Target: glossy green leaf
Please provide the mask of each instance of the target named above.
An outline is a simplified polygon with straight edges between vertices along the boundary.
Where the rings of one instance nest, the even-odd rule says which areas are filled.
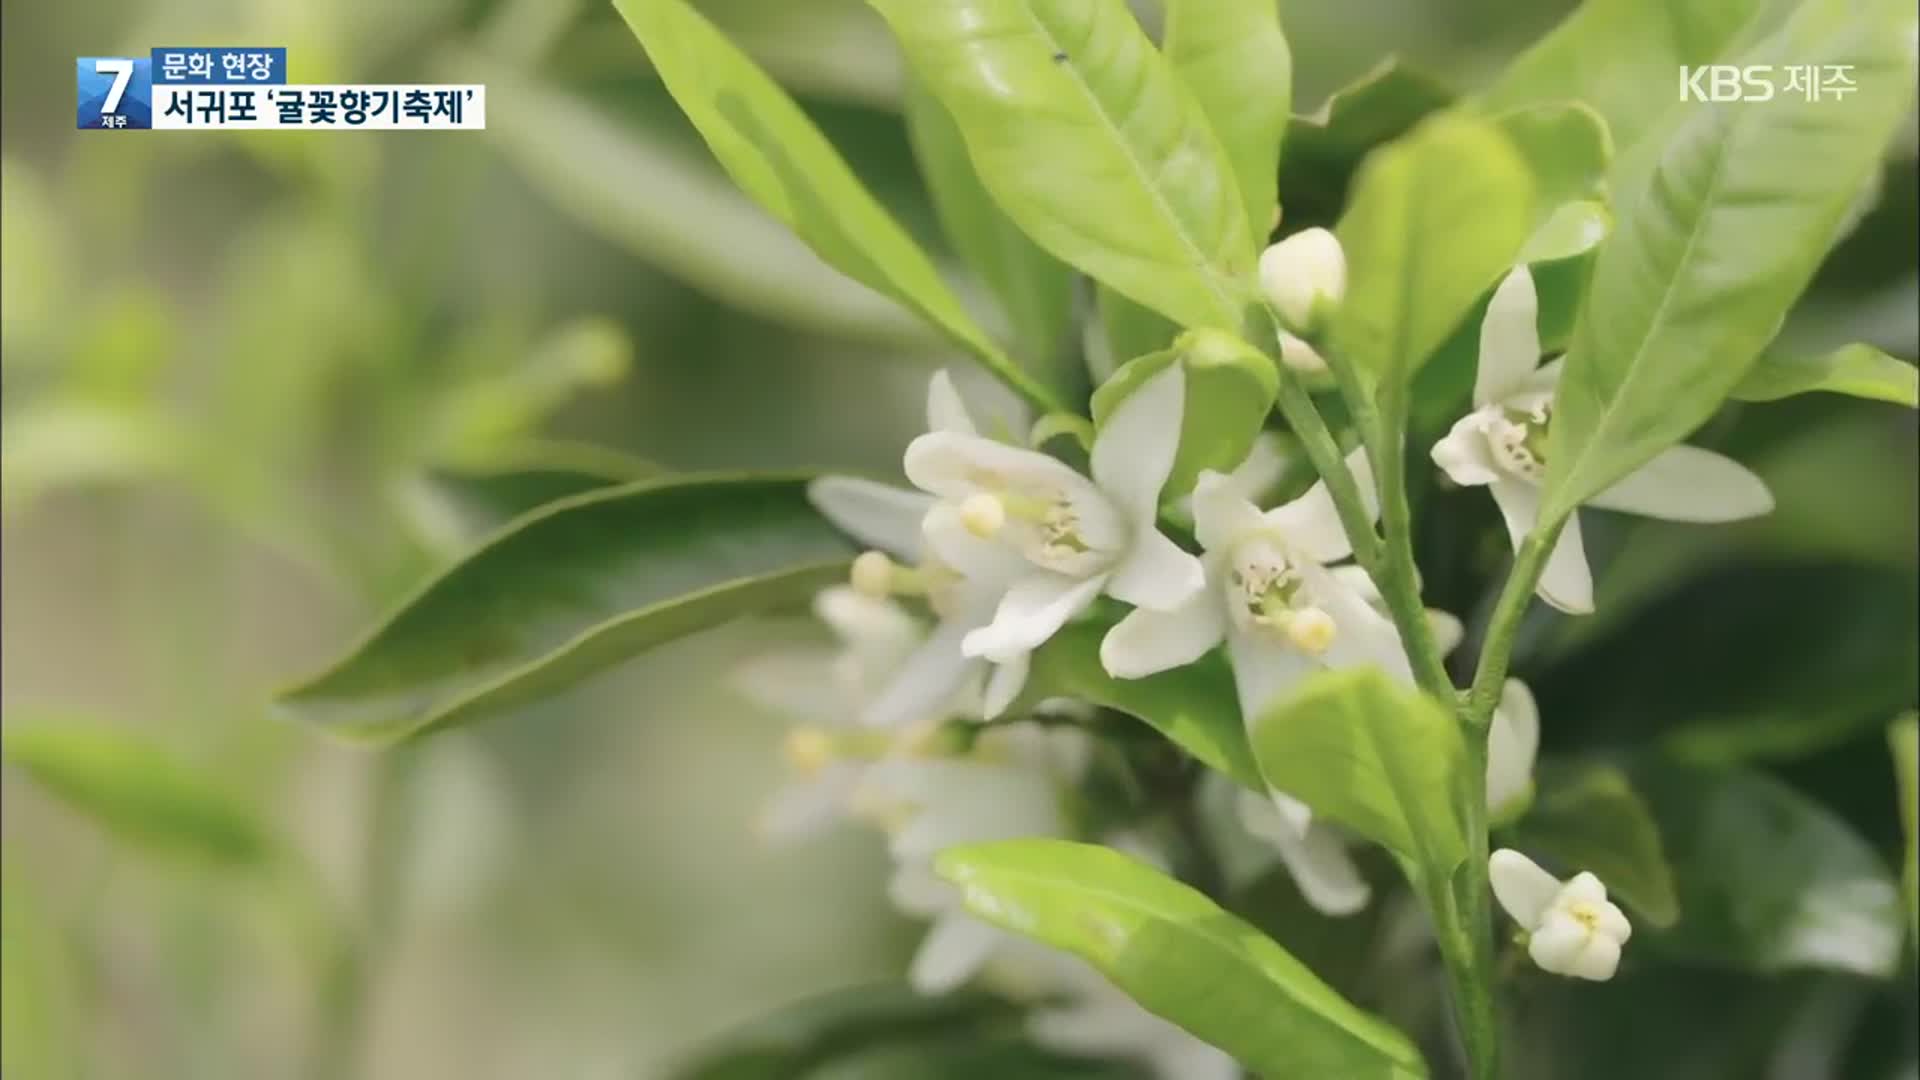
[[[1533,184],[1527,166],[1504,133],[1487,122],[1443,115],[1369,158],[1357,180],[1351,202],[1337,229],[1349,266],[1349,289],[1333,320],[1333,340],[1377,387],[1399,392],[1462,320],[1479,297],[1511,266],[1533,226]]]
[[[121,841],[140,849],[222,869],[247,870],[263,867],[276,856],[276,843],[267,826],[244,801],[214,778],[189,767],[162,748],[127,731],[90,722],[10,719],[0,737],[5,760],[25,773],[35,783]]]
[[[1535,208],[1544,218],[1566,202],[1595,198],[1602,187],[1613,158],[1613,144],[1605,122],[1598,112],[1580,102],[1550,102],[1512,107],[1486,116],[1506,136],[1534,176]]]
[[[1274,404],[1278,374],[1272,359],[1225,331],[1201,330],[1182,334],[1172,349],[1140,357],[1123,366],[1093,394],[1092,413],[1097,428],[1138,387],[1176,362],[1182,364],[1186,380],[1180,444],[1162,497],[1168,499],[1191,490],[1201,470],[1230,471],[1244,461]]]
[[[613,485],[638,481],[664,472],[658,466],[603,447],[565,442],[531,441],[518,444],[485,460],[446,465],[430,470],[415,491],[413,504],[435,537],[460,538],[467,543],[525,513],[555,501]]]
[[[294,714],[345,734],[393,738],[465,722],[548,697],[650,647],[742,615],[796,603],[845,574],[848,544],[806,501],[804,475],[702,475],[643,481],[568,498],[517,520],[402,602],[368,637],[330,668],[282,694],[280,703]]]
[[[1803,393],[1830,392],[1913,407],[1920,406],[1920,369],[1869,345],[1854,343],[1815,357],[1788,356],[1767,351],[1732,390],[1732,397],[1746,401],[1771,401]]]
[[[663,82],[739,187],[792,229],[827,262],[854,279],[916,311],[1036,405],[1053,408],[1056,403],[1009,360],[968,315],[925,254],[856,177],[833,146],[786,92],[684,0],[616,0],[615,6],[644,47]]]
[[[945,105],[960,129],[979,175],[1000,206],[1044,249],[1130,298],[1186,326],[1240,327],[1254,258],[1254,241],[1227,156],[1194,98],[1138,26],[1123,0],[873,0],[904,46],[910,65]]]
[[[1634,150],[1616,171],[1615,207],[1620,225],[1599,253],[1586,307],[1574,333],[1556,398],[1542,518],[1553,522],[1699,427],[1744,377],[1819,264],[1857,190],[1878,165],[1883,146],[1907,109],[1912,90],[1911,8],[1900,0],[1809,0],[1781,29],[1743,55],[1749,63],[1850,65],[1858,88],[1844,109],[1785,95],[1752,108],[1696,103],[1675,112],[1673,127]]]
[[[1636,144],[1677,101],[1679,68],[1731,58],[1738,42],[1750,34],[1757,15],[1772,4],[1771,0],[1588,0],[1556,28],[1520,56],[1474,102],[1485,112],[1545,102],[1582,101],[1601,114],[1622,148]]]
[[[1605,238],[1612,228],[1612,216],[1603,204],[1587,200],[1578,200],[1561,204],[1536,226],[1516,259],[1516,263],[1537,264],[1569,260],[1592,252]]]
[[[1278,169],[1291,110],[1293,58],[1279,22],[1276,0],[1166,0],[1162,49],[1175,71],[1197,98],[1228,156],[1251,228],[1262,236],[1277,209]]]
[[[1898,966],[1904,929],[1899,889],[1878,854],[1841,819],[1797,791],[1761,773],[1738,769],[1714,770],[1648,761],[1631,769],[1633,784],[1652,808],[1674,872],[1681,918],[1670,930],[1647,935],[1656,947],[1696,962],[1762,972],[1814,967],[1877,976],[1891,975]]]
[[[1291,118],[1280,170],[1280,193],[1288,231],[1313,225],[1331,225],[1344,206],[1350,182],[1368,152],[1403,135],[1428,116],[1451,103],[1453,95],[1437,81],[1412,70],[1390,56],[1352,84],[1335,91],[1315,112]]]
[[[1181,331],[1179,326],[1155,311],[1134,302],[1105,286],[1100,286],[1095,294],[1097,312],[1112,354],[1117,364],[1168,348]]]
[[[968,909],[984,920],[1083,957],[1139,1003],[1229,1053],[1254,1072],[1272,1076],[1421,1077],[1427,1073],[1419,1053],[1403,1035],[1345,1000],[1279,945],[1192,888],[1127,855],[1099,845],[1036,839],[951,847],[936,859],[936,871],[961,887]]]
[[[1419,867],[1431,881],[1445,881],[1466,856],[1468,845],[1457,789],[1467,763],[1466,748],[1454,719],[1444,707],[1409,688],[1401,687],[1375,667],[1326,671],[1310,679],[1301,690],[1268,710],[1252,725],[1251,742],[1261,773],[1269,785],[1306,803],[1315,812],[1377,842]]]
[[[1888,737],[1894,765],[1900,819],[1905,841],[1902,880],[1909,921],[1909,930],[1916,948],[1920,948],[1920,714],[1909,712],[1889,726]]]
[[[1565,872],[1591,871],[1651,926],[1672,926],[1680,914],[1671,871],[1652,814],[1622,771],[1610,765],[1544,766],[1539,771],[1534,804],[1513,829],[1513,846],[1558,864]]]
[[[705,293],[785,325],[922,352],[942,345],[927,325],[885,297],[839,273],[784,227],[739,193],[711,163],[641,127],[624,125],[572,94],[501,65],[467,61],[455,69],[459,78],[495,87],[486,137],[529,184],[561,210],[609,240]]]
[[[1100,641],[1112,624],[1093,621],[1066,626],[1034,653],[1025,698],[1034,702],[1049,697],[1071,697],[1130,715],[1146,723],[1206,765],[1253,789],[1264,787],[1245,734],[1231,672],[1222,653],[1217,650],[1190,664],[1139,679],[1119,680],[1107,674],[1099,658]]]
[[[1083,378],[1065,378],[1065,364],[1073,348],[1073,271],[1030,241],[993,202],[974,169],[961,136],[944,106],[916,80],[908,85],[905,108],[909,137],[945,235],[963,260],[990,289],[1010,322],[1017,354],[1069,400],[1080,400]]]

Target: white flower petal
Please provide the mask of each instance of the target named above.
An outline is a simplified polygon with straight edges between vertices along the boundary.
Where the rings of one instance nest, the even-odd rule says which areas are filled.
[[[1531,786],[1539,739],[1538,707],[1530,690],[1518,679],[1510,679],[1504,684],[1501,700],[1492,717],[1490,727],[1486,779],[1488,808],[1495,812],[1528,791]]]
[[[960,910],[942,916],[933,923],[914,956],[908,974],[909,983],[917,993],[932,995],[947,993],[961,986],[975,975],[1002,938],[1002,932]]]
[[[830,586],[816,594],[812,606],[815,615],[835,633],[863,669],[880,671],[896,667],[924,637],[922,626],[904,607],[890,600],[870,597],[847,585]]]
[[[1577,512],[1569,517],[1540,577],[1537,593],[1550,605],[1569,614],[1585,614],[1593,611],[1592,578],[1585,556],[1578,517]],[[1512,542],[1516,549],[1535,526],[1539,511],[1539,489],[1531,483],[1503,477],[1489,488],[1504,518]]]
[[[827,476],[809,483],[808,494],[814,506],[839,528],[861,542],[904,561],[918,562],[921,550],[921,520],[934,502],[922,493],[853,477]]]
[[[1774,500],[1763,481],[1739,462],[1720,454],[1693,446],[1675,446],[1655,456],[1652,460],[1588,501],[1589,506],[1674,521],[1702,523],[1728,522],[1766,514],[1774,508]]]
[[[860,775],[860,769],[852,763],[838,762],[829,765],[817,775],[806,780],[785,785],[776,791],[760,814],[756,827],[763,837],[774,841],[788,841],[814,834],[835,823],[841,816]]]
[[[1265,517],[1257,506],[1236,485],[1229,476],[1211,471],[1203,471],[1197,481],[1193,499],[1193,513],[1197,538],[1202,546],[1209,551],[1220,551],[1230,546],[1237,538],[1266,527]]]
[[[965,434],[976,434],[977,430],[963,401],[954,385],[949,373],[944,369],[936,372],[930,380],[926,409],[927,427],[929,431],[941,431]]]
[[[729,679],[730,685],[755,705],[768,711],[801,720],[830,725],[846,725],[858,706],[833,676],[834,652],[824,647],[796,647],[751,658],[738,666]]]
[[[1304,680],[1322,668],[1318,661],[1289,646],[1258,633],[1239,630],[1229,626],[1227,644],[1243,718],[1251,725],[1277,701],[1291,692]]]
[[[1632,930],[1631,924],[1619,907],[1609,902],[1598,905],[1597,930],[1620,944],[1630,940]]]
[[[1139,607],[1118,622],[1102,639],[1100,655],[1103,668],[1114,678],[1135,679],[1192,663],[1221,642],[1225,632],[1225,611],[1211,588],[1194,593],[1185,604],[1171,611],[1161,612]]]
[[[1490,485],[1503,477],[1490,454],[1485,428],[1487,418],[1476,411],[1455,422],[1447,435],[1435,443],[1430,452],[1431,460],[1456,484],[1464,487]]]
[[[1532,931],[1528,944],[1529,955],[1540,968],[1554,974],[1573,975],[1578,972],[1582,956],[1591,946],[1596,935],[1568,912],[1555,908],[1547,912],[1541,925]]]
[[[1090,453],[1090,470],[1094,480],[1136,525],[1154,520],[1162,489],[1170,473],[1180,441],[1185,400],[1184,367],[1177,361],[1130,393],[1100,427]]]
[[[928,862],[910,861],[897,864],[887,883],[886,890],[890,901],[904,913],[923,918],[931,918],[961,905],[961,898],[956,886],[938,876]]]
[[[1563,883],[1517,850],[1503,848],[1493,852],[1489,859],[1489,873],[1492,890],[1501,907],[1525,930],[1532,932],[1538,928],[1560,893]]]
[[[1562,887],[1556,902],[1566,904],[1578,902],[1597,905],[1607,903],[1607,895],[1605,887],[1598,877],[1589,871],[1580,871]]]
[[[1318,661],[1328,669],[1374,665],[1402,681],[1412,682],[1412,673],[1405,646],[1392,622],[1358,594],[1346,588],[1325,569],[1314,563],[1297,563],[1308,597],[1332,618],[1338,630]]]
[[[1464,638],[1465,628],[1461,620],[1450,613],[1436,609],[1428,608],[1426,615],[1435,644],[1443,656],[1450,654],[1458,647]]]
[[[989,678],[984,696],[982,719],[991,720],[1001,716],[1019,695],[1027,680],[1030,667],[1030,654],[1023,653],[996,664]]]
[[[981,665],[965,656],[961,647],[969,626],[958,619],[941,621],[927,640],[909,655],[886,686],[861,714],[860,723],[867,727],[897,730],[922,721],[939,718],[964,690],[969,678],[977,677]]]
[[[1617,971],[1622,952],[1621,943],[1605,934],[1594,933],[1589,936],[1583,949],[1578,952],[1564,974],[1592,981],[1605,981],[1611,979]]]
[[[1376,583],[1362,566],[1355,564],[1346,564],[1327,568],[1327,573],[1338,583],[1360,597],[1371,606],[1379,609],[1383,607],[1384,601]]]
[[[1257,501],[1260,495],[1281,482],[1288,464],[1288,456],[1282,448],[1279,436],[1274,432],[1262,431],[1255,438],[1245,459],[1227,475],[1232,487],[1249,499]]]
[[[1108,581],[1104,574],[1082,579],[1041,571],[1016,581],[1002,598],[990,624],[967,633],[961,645],[965,655],[999,660],[1030,651],[1041,645],[1069,620],[1090,606]]]
[[[1274,793],[1274,803],[1267,803],[1268,814],[1246,805],[1259,799],[1243,800],[1241,819],[1250,832],[1273,845],[1305,900],[1319,912],[1335,917],[1350,915],[1364,909],[1370,899],[1370,886],[1360,874],[1346,846],[1336,834],[1318,825],[1304,805],[1282,794]]]
[[[903,461],[906,476],[916,487],[945,499],[957,501],[980,492],[997,493],[1010,487],[1038,487],[1084,498],[1105,499],[1088,479],[1060,461],[1039,452],[1005,444],[976,435],[942,431],[920,435],[907,446]]]
[[[1205,587],[1206,576],[1199,559],[1182,549],[1150,525],[1137,531],[1124,557],[1114,567],[1105,590],[1115,598],[1138,607],[1166,612],[1180,606]]]
[[[1004,543],[978,537],[966,528],[957,507],[951,503],[941,502],[930,508],[923,521],[923,538],[926,549],[934,559],[958,572],[974,584],[1004,586],[1016,578],[1031,572],[1033,566],[1018,551]]]
[[[1509,273],[1494,292],[1481,328],[1478,363],[1473,400],[1477,407],[1500,401],[1514,393],[1538,366],[1541,350],[1537,327],[1537,295],[1529,271],[1523,265]]]
[[[1269,527],[1278,530],[1293,548],[1322,563],[1335,562],[1352,554],[1352,544],[1344,529],[1331,495],[1324,481],[1318,481],[1296,500],[1269,511],[1264,515]],[[1377,486],[1364,450],[1355,450],[1346,457],[1345,464],[1352,473],[1370,521],[1378,517]]]

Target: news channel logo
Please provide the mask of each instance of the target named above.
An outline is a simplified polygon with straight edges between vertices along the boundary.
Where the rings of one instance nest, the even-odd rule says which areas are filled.
[[[83,130],[301,129],[306,130],[476,130],[485,128],[485,88],[481,85],[410,84],[344,85],[288,85],[287,55],[284,47],[155,47],[147,57],[77,57],[77,127]]]

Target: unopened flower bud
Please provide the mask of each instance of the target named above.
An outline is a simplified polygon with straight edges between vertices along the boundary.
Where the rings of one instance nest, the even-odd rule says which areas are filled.
[[[979,539],[991,539],[1001,530],[1006,520],[1006,509],[1001,499],[992,494],[982,492],[968,496],[960,505],[960,520],[968,532]]]
[[[1259,278],[1262,291],[1287,327],[1296,333],[1307,334],[1317,329],[1328,311],[1343,300],[1346,284],[1346,264],[1343,251],[1336,237],[1326,229],[1316,227],[1294,234],[1267,248],[1259,258]]]
[[[1290,369],[1301,374],[1310,375],[1325,374],[1328,370],[1326,361],[1308,342],[1283,330],[1278,335],[1282,362]]]
[[[1302,651],[1315,655],[1323,654],[1332,643],[1337,633],[1337,625],[1328,613],[1317,607],[1306,607],[1292,613],[1286,624],[1286,633],[1290,642]]]
[[[869,550],[856,557],[851,566],[850,582],[853,588],[863,595],[877,599],[885,598],[891,595],[895,568],[893,562],[885,553],[875,550]]]

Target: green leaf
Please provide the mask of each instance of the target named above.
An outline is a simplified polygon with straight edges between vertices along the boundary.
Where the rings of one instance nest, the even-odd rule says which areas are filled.
[[[936,859],[936,871],[962,888],[967,906],[979,918],[1082,957],[1145,1007],[1233,1055],[1253,1072],[1275,1076],[1424,1077],[1427,1070],[1418,1052],[1402,1034],[1346,1001],[1280,946],[1197,891],[1120,852],[1097,845],[1036,839],[951,847]]]
[[[228,870],[253,870],[268,864],[276,855],[276,840],[252,809],[214,778],[194,770],[157,745],[125,731],[90,722],[10,719],[0,737],[0,752],[34,782],[121,841],[150,852]]]
[[[1362,169],[1348,210],[1337,229],[1350,269],[1349,288],[1332,324],[1333,340],[1381,391],[1398,394],[1485,292],[1512,264],[1533,226],[1533,185],[1527,166],[1506,136],[1486,122],[1447,115],[1429,121],[1407,137],[1375,153]]]
[[[1006,1024],[1016,1013],[1007,1003],[968,990],[935,997],[919,995],[903,984],[888,983],[850,987],[802,999],[730,1030],[685,1056],[665,1072],[663,1080],[787,1080],[833,1060],[872,1047],[909,1043],[947,1032],[976,1034],[984,1027]]]
[[[1166,0],[1162,49],[1173,69],[1197,98],[1228,156],[1251,229],[1262,235],[1277,209],[1278,166],[1290,116],[1292,93],[1292,57],[1278,18],[1276,0]]]
[[[961,131],[979,175],[1002,209],[1042,247],[1101,282],[1183,325],[1237,329],[1243,321],[1255,244],[1227,157],[1199,105],[1139,28],[1124,0],[872,0],[902,42],[911,66],[945,105]]]
[[[1457,725],[1447,709],[1411,689],[1398,686],[1376,667],[1331,670],[1312,677],[1300,691],[1268,710],[1253,726],[1251,741],[1260,770],[1269,785],[1306,803],[1313,811],[1379,843],[1422,870],[1431,881],[1445,881],[1466,858],[1468,843],[1457,790],[1468,759]]]
[[[1059,407],[1048,394],[1016,367],[969,317],[926,255],[865,188],[832,145],[786,92],[683,0],[616,0],[615,6],[646,50],[659,76],[739,187],[792,229],[830,265],[920,314],[1031,402],[1045,408]]]
[[[1083,379],[1065,377],[1065,362],[1072,359],[1073,277],[1071,270],[1030,241],[993,202],[970,162],[962,136],[943,106],[917,81],[910,81],[904,101],[909,137],[943,230],[960,257],[991,290],[1009,319],[1018,352],[1070,400],[1080,400]]]
[[[1899,0],[1809,0],[1779,31],[1744,55],[1749,64],[1851,66],[1858,89],[1844,107],[1782,95],[1758,108],[1699,103],[1677,111],[1669,133],[1649,139],[1616,169],[1615,206],[1620,226],[1598,254],[1588,301],[1577,324],[1557,393],[1542,518],[1553,522],[1698,428],[1743,378],[1818,265],[1856,192],[1877,167],[1887,139],[1907,109],[1912,87],[1911,8]]]
[[[1672,926],[1680,916],[1674,883],[1651,812],[1621,770],[1609,765],[1541,766],[1535,802],[1513,829],[1514,846],[1557,863],[1569,872],[1591,871],[1652,926]]]
[[[1604,120],[1593,110],[1577,102],[1552,102],[1506,109],[1487,117],[1508,137],[1532,173],[1535,188],[1534,217],[1529,237],[1515,261],[1530,264],[1570,258],[1592,250],[1606,236],[1612,221],[1599,198],[1614,152]]]
[[[1672,929],[1647,935],[1657,947],[1691,961],[1757,972],[1818,968],[1878,976],[1892,975],[1898,966],[1903,929],[1899,890],[1877,853],[1835,814],[1773,778],[1743,769],[1714,770],[1647,761],[1631,769],[1632,780],[1653,810],[1675,875],[1681,918]]]
[[[1605,238],[1612,228],[1612,217],[1603,204],[1587,200],[1578,200],[1561,204],[1543,221],[1536,226],[1516,259],[1516,263],[1537,264],[1569,260],[1592,252]],[[1540,302],[1544,306],[1547,301],[1543,297]]]
[[[1114,360],[1120,363],[1168,348],[1181,331],[1179,326],[1158,313],[1132,301],[1105,286],[1100,286],[1095,293],[1097,311]]]
[[[882,295],[837,272],[787,229],[737,192],[708,161],[639,126],[625,126],[574,95],[531,78],[505,65],[463,60],[453,67],[453,78],[496,87],[485,136],[539,193],[600,235],[707,294],[780,323],[830,335],[921,351],[940,344],[925,324]]]
[[[1920,369],[1867,344],[1851,344],[1816,357],[1789,357],[1773,351],[1765,352],[1734,388],[1731,396],[1742,401],[1764,402],[1808,392],[1823,391],[1920,408]]]
[[[610,488],[566,499],[521,518],[407,598],[368,637],[329,669],[281,695],[281,704],[298,716],[343,733],[392,739],[465,722],[548,697],[648,648],[741,615],[798,602],[845,573],[848,545],[807,502],[805,474],[680,476]]]
[[[665,472],[658,466],[614,450],[590,444],[542,440],[520,441],[487,459],[446,464],[429,470],[425,479],[431,492],[444,502],[469,534],[483,533],[536,508],[558,500],[608,486],[642,480]]]
[[[1093,394],[1091,406],[1096,429],[1140,385],[1178,361],[1185,372],[1185,399],[1180,444],[1162,497],[1169,499],[1191,490],[1201,470],[1228,472],[1243,462],[1272,408],[1277,392],[1278,373],[1271,359],[1227,332],[1212,330],[1188,331],[1168,350],[1140,357],[1123,366]]]
[[[1887,731],[1894,764],[1901,825],[1905,838],[1905,851],[1902,870],[1902,882],[1908,911],[1909,927],[1916,948],[1920,948],[1920,713],[1909,712],[1894,721]]]
[[[1728,58],[1769,0],[1588,0],[1550,33],[1512,62],[1498,80],[1476,99],[1475,105],[1486,112],[1552,101],[1583,101],[1602,116],[1621,148],[1632,146],[1655,126],[1676,101],[1679,68]]]
[[[1132,716],[1148,724],[1204,764],[1255,790],[1265,789],[1241,720],[1232,674],[1223,654],[1216,649],[1192,664],[1139,679],[1117,680],[1107,674],[1099,658],[1100,641],[1112,624],[1097,620],[1066,626],[1034,653],[1024,698],[1034,702],[1050,697],[1071,697]]]
[[[1368,152],[1407,133],[1424,118],[1451,103],[1453,96],[1444,86],[1388,57],[1355,82],[1335,92],[1312,114],[1294,116],[1290,122],[1280,171],[1280,194],[1289,230],[1317,224],[1330,224],[1338,217],[1353,176]]]

